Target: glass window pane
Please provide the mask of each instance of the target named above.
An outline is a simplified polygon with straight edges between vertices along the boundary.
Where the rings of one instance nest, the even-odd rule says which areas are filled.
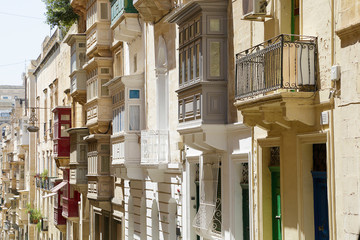
[[[138,105],[130,105],[129,110],[129,130],[140,130],[140,106]]]
[[[194,69],[194,49],[192,46],[190,49],[190,67],[189,65],[190,69],[190,78],[191,80],[195,77],[193,75]]]
[[[199,64],[200,58],[200,44],[197,44],[196,47],[196,60],[195,58],[196,64],[196,78],[199,78],[199,70],[200,62]]]
[[[200,21],[199,19],[196,23],[196,34],[199,34],[200,32]]]
[[[131,99],[139,99],[140,97],[140,90],[130,90],[129,97]]]
[[[212,76],[219,77],[220,75],[220,42],[219,42],[214,41],[210,43],[210,75]]]
[[[123,106],[121,107],[120,118],[120,131],[123,131],[124,129],[125,114],[125,107]]]
[[[61,132],[60,138],[61,137],[69,137],[68,131],[67,133],[66,130],[70,128],[70,124],[61,124],[60,128]]]
[[[181,85],[183,82],[183,70],[184,66],[183,57],[183,53],[180,53],[179,56],[180,67],[179,70],[179,84]]]
[[[185,69],[184,75],[185,75],[184,77],[185,81],[183,82],[187,82],[189,77],[188,72],[188,51],[185,51],[184,57]]]

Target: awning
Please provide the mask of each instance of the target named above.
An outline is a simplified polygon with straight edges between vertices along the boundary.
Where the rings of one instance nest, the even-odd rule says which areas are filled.
[[[49,193],[51,194],[47,194],[43,196],[41,197],[43,198],[47,198],[55,195],[58,193]]]
[[[56,193],[63,187],[68,184],[66,183],[68,182],[63,181],[62,182],[55,186],[54,188],[50,189],[51,192]]]

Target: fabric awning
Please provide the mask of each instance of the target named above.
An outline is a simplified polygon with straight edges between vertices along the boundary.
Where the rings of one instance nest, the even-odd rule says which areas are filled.
[[[58,193],[54,192],[56,193],[45,194],[47,195],[42,196],[42,198],[47,198],[55,195]]]
[[[49,190],[53,193],[57,193],[60,189],[66,185],[67,185],[67,182],[63,181],[62,182],[55,186],[55,187]]]

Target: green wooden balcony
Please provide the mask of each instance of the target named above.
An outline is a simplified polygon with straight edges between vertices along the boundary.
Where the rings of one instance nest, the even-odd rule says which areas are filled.
[[[112,0],[111,3],[111,25],[112,25],[125,13],[137,13],[137,11],[135,7],[133,5],[133,1],[131,0]]]

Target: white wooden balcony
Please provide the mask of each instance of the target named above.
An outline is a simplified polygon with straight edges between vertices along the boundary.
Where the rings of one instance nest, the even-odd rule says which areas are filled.
[[[156,130],[158,131],[150,130],[141,131],[141,165],[160,165],[169,163],[169,135],[167,130]]]

